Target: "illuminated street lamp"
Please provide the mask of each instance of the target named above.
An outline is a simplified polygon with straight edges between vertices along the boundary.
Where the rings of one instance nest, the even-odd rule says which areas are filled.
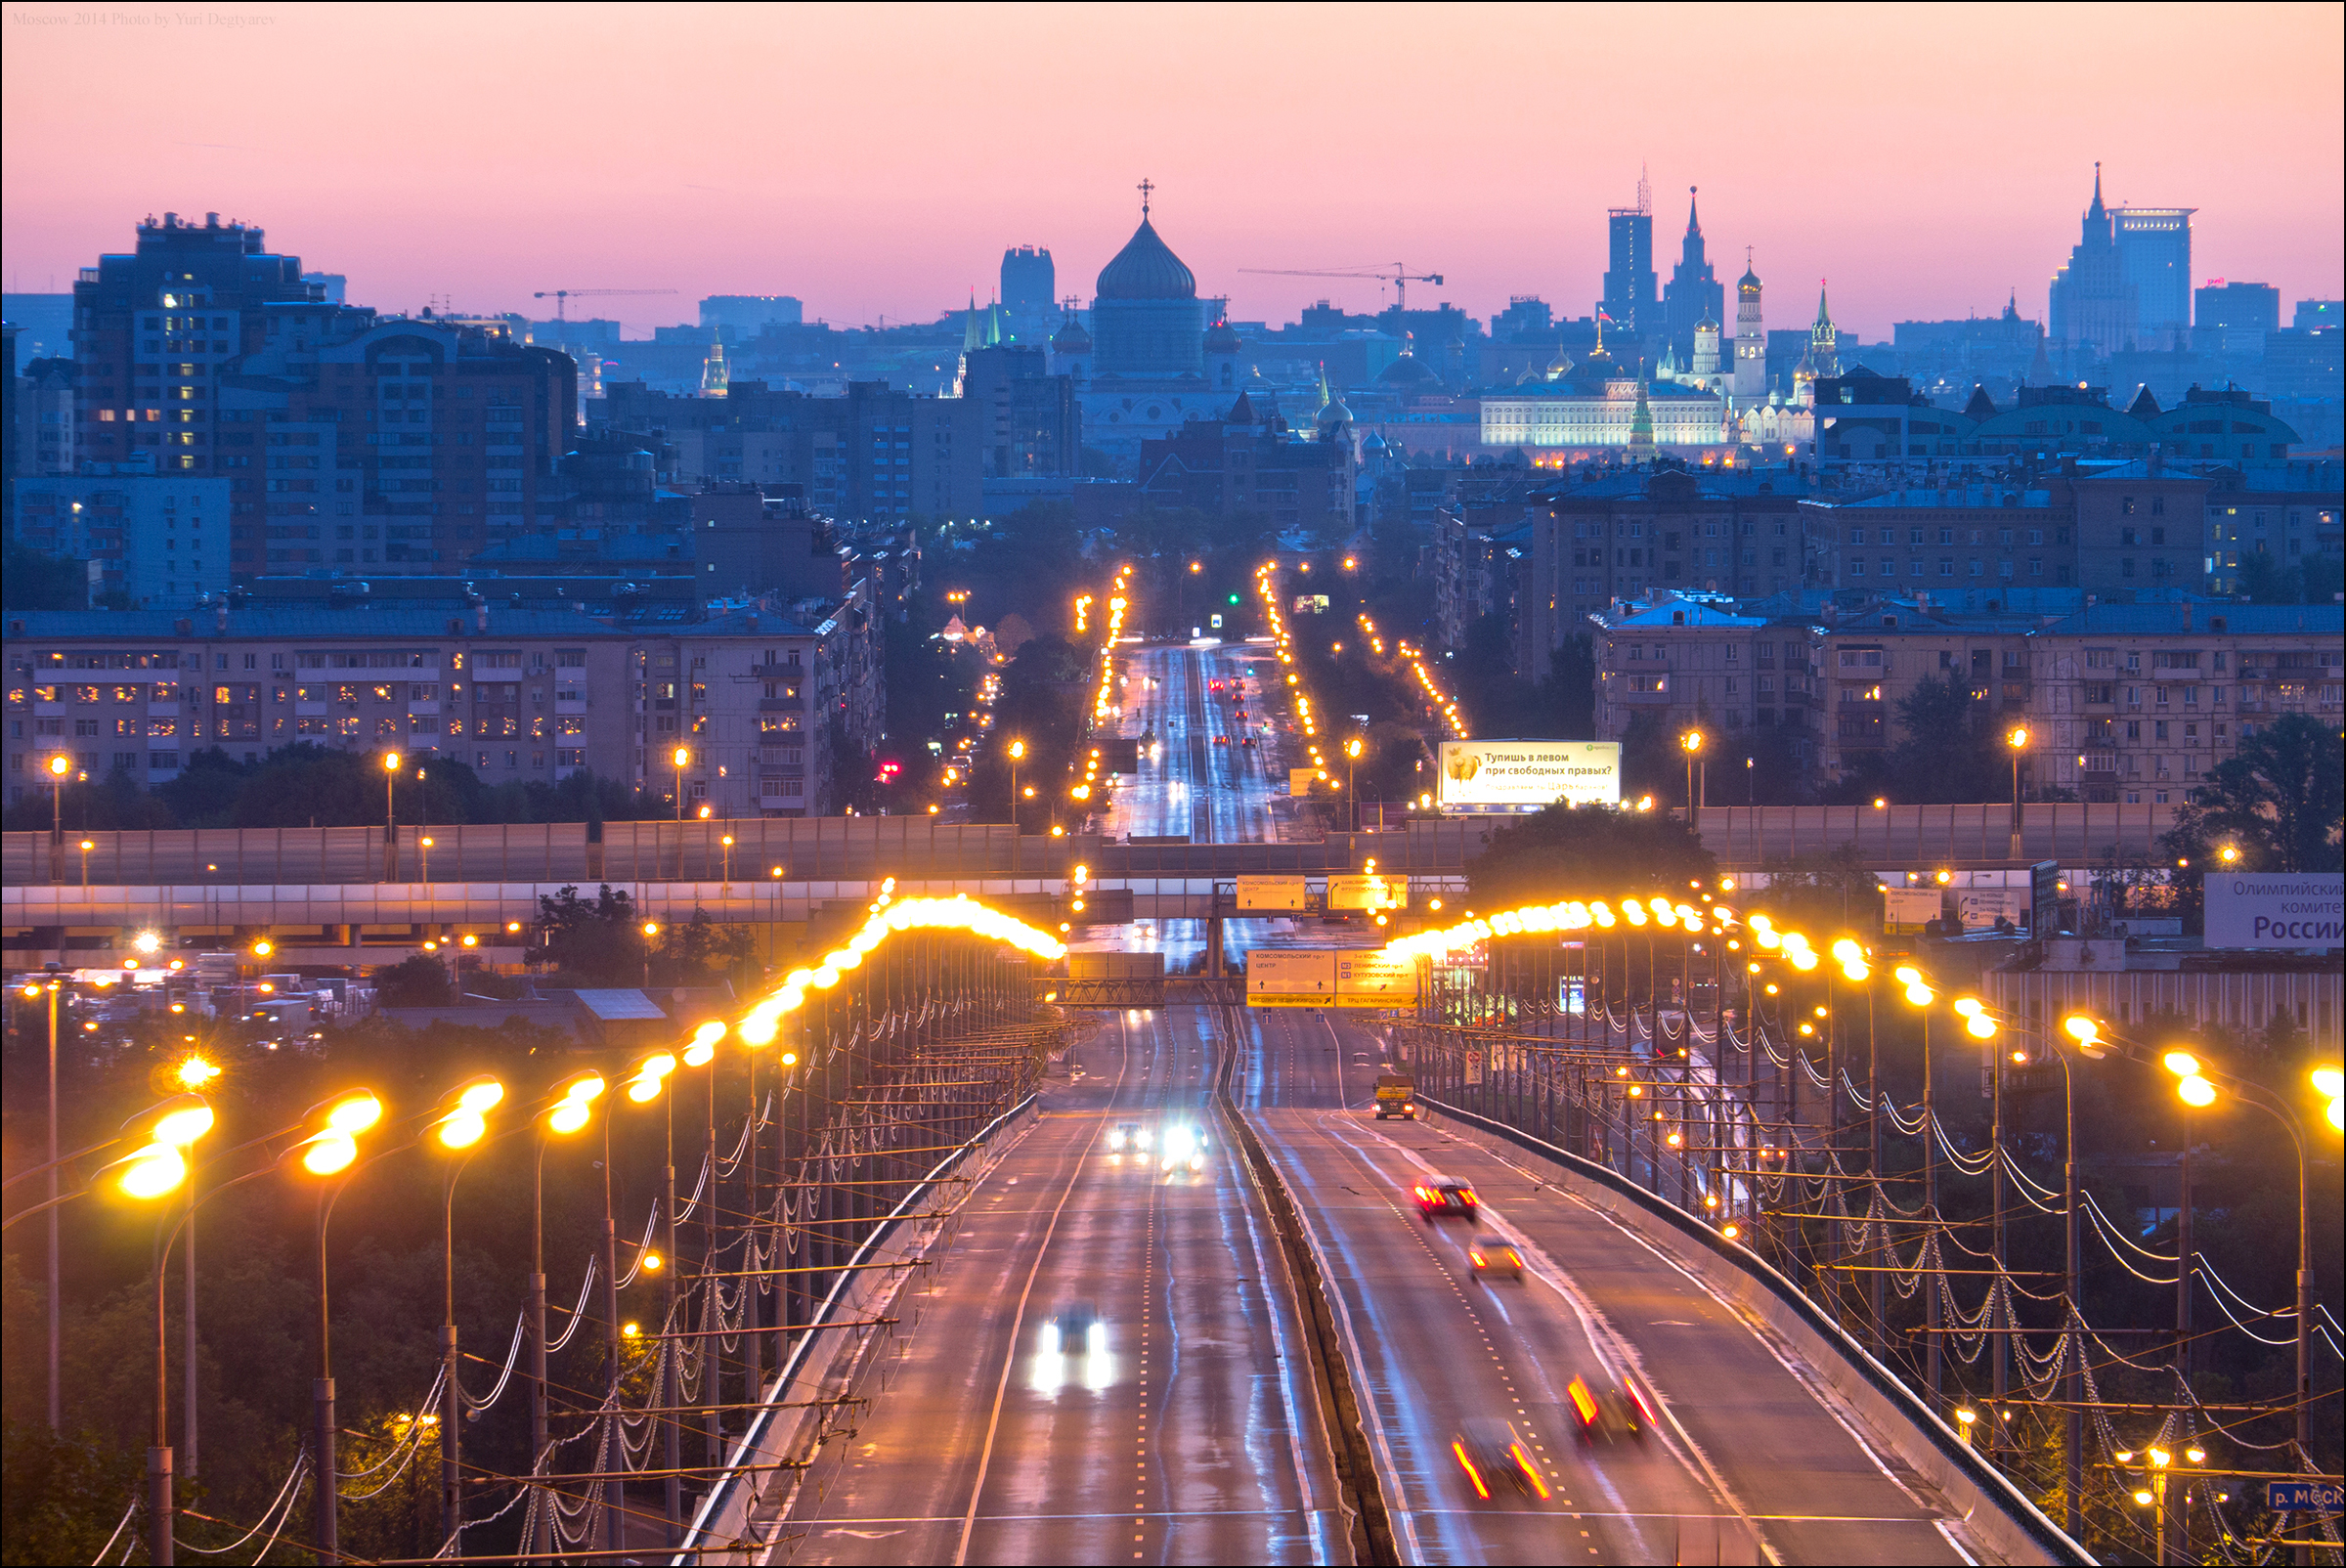
[[[2021,854],[2022,814],[2019,767],[2030,738],[2029,730],[2023,725],[2015,724],[2007,733],[2005,739],[2011,754],[2012,787],[2012,802],[2009,855],[2017,860]]]
[[[1686,758],[1686,799],[1689,823],[1699,823],[1699,801],[1696,782],[1698,763],[1702,764],[1707,776],[1707,761],[1700,757],[1706,738],[1699,729],[1690,729],[1681,736],[1680,744]]]
[[[688,747],[679,745],[672,752],[672,762],[674,771],[675,819],[680,823],[683,818],[683,804],[682,771],[689,762],[691,755]]]

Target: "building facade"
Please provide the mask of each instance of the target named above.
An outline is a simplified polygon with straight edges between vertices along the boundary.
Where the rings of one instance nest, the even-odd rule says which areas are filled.
[[[12,803],[45,787],[45,759],[63,752],[81,774],[157,784],[178,776],[196,752],[216,748],[244,762],[290,744],[458,760],[490,784],[558,780],[582,769],[666,795],[681,780],[686,811],[705,805],[720,816],[819,814],[830,807],[838,755],[862,755],[878,744],[882,699],[870,606],[854,595],[810,624],[768,612],[735,610],[696,623],[633,628],[558,610],[357,608],[344,612],[216,610],[176,617],[164,612],[23,612],[6,619],[6,785]]]
[[[120,473],[24,478],[14,486],[16,540],[42,553],[91,563],[93,592],[117,595],[135,609],[185,609],[231,588],[230,481],[222,476],[155,475],[143,464],[125,464]]]

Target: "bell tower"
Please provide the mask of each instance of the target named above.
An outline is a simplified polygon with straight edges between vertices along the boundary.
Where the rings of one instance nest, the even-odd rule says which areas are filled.
[[[1764,403],[1767,393],[1766,347],[1762,314],[1762,284],[1752,266],[1747,247],[1747,270],[1737,283],[1737,312],[1730,392],[1733,405],[1739,409]]]

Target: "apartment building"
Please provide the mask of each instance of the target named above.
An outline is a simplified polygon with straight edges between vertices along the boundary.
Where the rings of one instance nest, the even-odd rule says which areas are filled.
[[[1771,478],[1730,487],[1724,475],[1664,471],[1598,480],[1563,482],[1536,495],[1530,512],[1528,563],[1518,587],[1517,668],[1527,675],[1545,672],[1549,651],[1618,601],[1683,590],[1755,597],[1799,588],[1803,581],[1798,482],[1787,475],[1780,491]]]
[[[1808,620],[1741,612],[1730,602],[1705,597],[1667,596],[1653,603],[1628,603],[1589,616],[1597,671],[1596,738],[1620,741],[1641,714],[1673,735],[1700,729],[1724,752],[1765,732],[1785,744],[1804,773],[1816,765],[1818,716],[1823,709],[1826,628]]]
[[[695,622],[629,627],[567,610],[385,605],[331,612],[219,608],[181,617],[162,612],[22,612],[6,618],[5,781],[11,802],[45,787],[47,758],[67,755],[75,773],[95,779],[118,773],[147,786],[176,778],[196,752],[215,748],[247,762],[289,743],[448,758],[468,764],[487,783],[556,781],[583,768],[663,795],[682,784],[685,809],[729,816],[820,814],[831,799],[835,751],[876,745],[884,701],[863,585],[808,621],[760,609],[728,609]]]
[[[2335,732],[2340,725],[2346,607],[2185,603],[2092,606],[2042,628],[2025,638],[2029,669],[2025,714],[2038,747],[2039,778],[2076,791],[2087,801],[2176,805],[2259,726],[2286,714],[2306,714]]]

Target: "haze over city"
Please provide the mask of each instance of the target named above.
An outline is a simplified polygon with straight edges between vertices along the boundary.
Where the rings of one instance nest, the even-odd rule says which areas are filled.
[[[1716,255],[1754,250],[1771,280],[1831,279],[1843,320],[1874,337],[1897,319],[1994,315],[2012,290],[2033,315],[2101,159],[2112,201],[2198,207],[2197,258],[2206,277],[2256,275],[2294,298],[2341,291],[2340,138],[2302,132],[2346,114],[2337,8],[2240,5],[2210,27],[2120,26],[2105,7],[986,7],[572,8],[554,17],[462,5],[262,7],[245,21],[159,9],[135,24],[85,25],[71,7],[14,6],[6,29],[1,270],[12,291],[61,286],[91,252],[121,246],[125,214],[213,210],[265,227],[280,246],[350,275],[354,298],[410,309],[444,296],[468,313],[525,310],[539,288],[601,286],[799,295],[810,319],[849,325],[918,320],[987,285],[1004,244],[1049,245],[1069,277],[1091,275],[1123,240],[1144,175],[1158,184],[1161,227],[1239,318],[1281,320],[1321,296],[1362,313],[1392,302],[1373,284],[1239,277],[1237,268],[1340,269],[1400,258],[1449,281],[1426,294],[1485,318],[1517,293],[1591,298],[1604,261],[1599,211],[1631,203],[1642,164],[1667,222],[1697,184]],[[190,112],[190,82],[252,83]],[[640,303],[617,314],[637,334],[664,319]]]
[[[593,5],[482,4],[0,11],[0,1563],[1310,1564],[2346,1565],[2346,7],[2331,5]]]

